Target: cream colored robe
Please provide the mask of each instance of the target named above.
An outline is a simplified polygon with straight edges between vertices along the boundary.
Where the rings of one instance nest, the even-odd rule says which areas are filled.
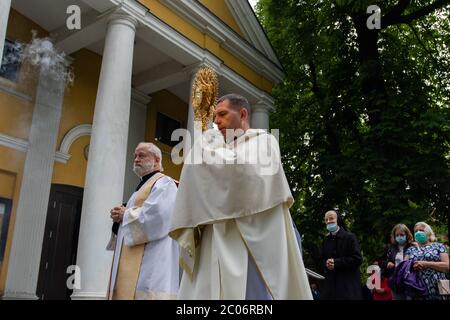
[[[302,258],[296,241],[289,208],[294,202],[281,164],[278,143],[274,137],[263,130],[250,129],[231,144],[225,144],[219,132],[211,130],[197,141],[185,160],[172,219],[170,236],[179,242],[180,248],[180,264],[184,270],[178,295],[178,299],[243,299],[256,295],[250,291],[263,287],[267,292],[270,299],[312,299],[312,296]],[[262,284],[256,285],[248,280],[250,267],[256,269]],[[201,157],[209,163],[198,163]]]
[[[177,243],[171,239],[168,235],[177,189],[175,182],[169,176],[164,176],[156,182],[150,194],[141,207],[133,208],[138,191],[133,194],[127,204],[127,208],[118,232],[112,268],[111,285],[113,290],[115,285],[122,245],[131,246],[145,244],[144,254],[142,259],[137,282],[135,300],[158,300],[175,299],[178,291],[179,283],[179,266],[178,262],[179,250]]]

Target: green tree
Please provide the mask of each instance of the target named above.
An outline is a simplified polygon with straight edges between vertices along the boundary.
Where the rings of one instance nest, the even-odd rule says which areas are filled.
[[[318,267],[317,257],[324,234],[323,213],[332,208],[337,208],[359,240],[364,256],[370,260],[380,254],[394,224],[402,222],[412,227],[418,220],[447,222],[450,208],[450,39],[449,0],[385,0],[381,1],[367,0],[259,0],[257,13],[286,71],[286,79],[273,89],[277,110],[271,117],[271,128],[280,128],[280,143],[286,173],[296,201],[292,212],[302,234],[308,265]],[[371,5],[377,5],[381,10],[381,29],[367,27],[371,16],[366,9]]]

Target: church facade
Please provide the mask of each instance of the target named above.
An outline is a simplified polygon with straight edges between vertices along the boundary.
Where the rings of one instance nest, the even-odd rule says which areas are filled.
[[[196,71],[203,65],[212,66],[219,76],[220,95],[233,92],[246,96],[252,107],[252,127],[269,129],[269,112],[274,109],[271,88],[284,78],[283,69],[248,1],[236,0],[1,0],[0,5],[0,51],[3,57],[0,72],[0,296],[4,299],[105,299],[113,254],[106,250],[111,228],[109,209],[126,201],[139,181],[132,171],[134,147],[141,141],[153,142],[162,150],[165,173],[178,179],[182,166],[172,162],[170,154],[175,142],[171,140],[171,133],[178,128],[193,129],[193,114],[190,102],[192,84]],[[67,56],[60,61],[56,72],[61,76],[50,75],[44,63],[59,55],[51,55],[38,66],[11,56],[27,54],[23,50],[30,42],[35,50],[49,50],[54,54],[64,52]],[[73,83],[66,84],[67,74],[73,75]]]

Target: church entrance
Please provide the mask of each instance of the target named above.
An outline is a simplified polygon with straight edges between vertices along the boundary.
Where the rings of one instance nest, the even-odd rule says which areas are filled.
[[[51,188],[43,243],[41,257],[39,276],[36,293],[40,300],[69,300],[73,290],[69,289],[66,283],[68,279],[73,273],[68,267],[76,264],[76,257],[81,214],[83,193],[83,189],[78,187],[57,184],[53,184]]]

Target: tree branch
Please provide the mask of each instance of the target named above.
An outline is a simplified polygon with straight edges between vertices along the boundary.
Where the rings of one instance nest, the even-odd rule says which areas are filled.
[[[434,36],[430,30],[431,29],[430,25],[425,25],[424,21],[422,20],[418,22],[421,24],[423,30],[424,30],[423,32],[427,33],[432,42],[433,42],[434,46],[434,52],[438,52],[439,50],[439,46]],[[441,59],[439,58],[437,58],[435,59],[439,61],[439,63],[441,63]],[[450,72],[450,69],[448,69],[449,70]]]
[[[312,88],[312,92],[320,99],[320,91],[318,85],[316,70],[316,68],[315,64],[313,60],[311,60],[309,64],[310,70],[311,70],[312,84],[313,84]]]
[[[408,24],[409,28],[411,29],[415,37],[421,46],[427,54],[428,54],[438,70],[442,67],[439,62],[437,58],[432,54],[425,45],[420,38],[417,32],[410,22]],[[438,77],[438,82],[439,82],[438,86],[438,90],[440,93],[443,86],[444,86],[442,82],[440,77]]]
[[[390,25],[391,22],[394,21],[399,18],[404,11],[409,5],[411,1],[409,0],[400,0],[389,12],[384,15],[381,19],[382,23],[384,21],[386,22],[386,26]]]
[[[408,24],[409,28],[411,29],[415,37],[421,46],[424,50],[430,57],[431,59],[434,63],[437,68],[440,68],[439,63],[438,61],[428,49],[422,41],[419,36],[417,32],[410,22]]]
[[[438,0],[431,4],[419,9],[416,11],[407,15],[402,15],[397,11],[403,7],[399,4],[405,5],[407,1],[409,5],[410,0],[401,0],[394,8],[391,12],[393,11],[395,12],[391,16],[389,12],[385,17],[385,20],[382,19],[381,21],[383,28],[392,25],[405,23],[407,24],[413,21],[429,14],[437,9],[441,8],[449,4],[450,4],[450,0]]]

